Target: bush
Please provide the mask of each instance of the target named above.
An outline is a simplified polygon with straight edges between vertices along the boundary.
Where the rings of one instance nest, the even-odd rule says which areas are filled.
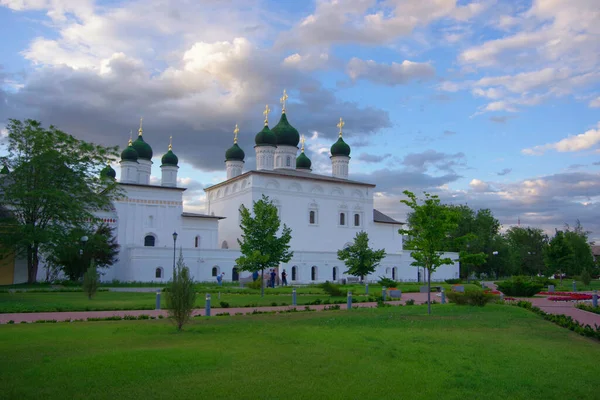
[[[589,272],[584,268],[582,272],[581,271],[580,279],[583,283],[585,286],[589,286],[591,281],[591,277]]]
[[[168,314],[174,321],[178,330],[181,330],[184,324],[188,322],[192,313],[196,299],[196,292],[193,285],[193,280],[186,265],[184,263],[182,251],[180,251],[179,259],[177,263],[173,279],[169,286],[169,290],[166,295]]]
[[[246,285],[248,288],[257,290],[261,289],[261,281],[260,277],[255,281],[254,281],[246,283]]]
[[[394,288],[397,286],[397,282],[395,280],[385,277],[380,276],[379,278],[380,278],[378,282],[381,285],[387,288]]]
[[[221,301],[220,304],[221,308],[229,308],[230,306],[231,305],[227,302]]]
[[[445,283],[450,284],[457,284],[461,283],[461,279],[459,278],[455,278],[457,279],[449,279],[445,280]]]
[[[478,306],[482,307],[496,299],[496,296],[482,291],[476,290],[468,290],[465,292],[448,292],[447,296],[450,301],[458,305],[465,305]]]
[[[506,295],[509,296],[514,296],[531,297],[541,291],[544,286],[543,284],[533,281],[529,277],[516,276],[511,279],[498,283],[498,289]]]
[[[331,296],[338,297],[347,295],[347,292],[342,290],[339,285],[334,284],[328,281],[326,281],[326,282],[319,285],[323,291]]]
[[[406,301],[406,305],[413,305],[415,304],[415,300],[414,299],[410,299]]]
[[[87,294],[90,301],[96,293],[100,284],[99,277],[98,273],[94,264],[92,260],[92,264],[84,274],[82,287],[84,292]]]

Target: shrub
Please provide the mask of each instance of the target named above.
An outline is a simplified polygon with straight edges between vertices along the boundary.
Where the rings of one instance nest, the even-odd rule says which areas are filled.
[[[461,283],[461,279],[459,278],[455,278],[457,279],[449,279],[445,280],[445,283],[450,284],[457,284]]]
[[[408,305],[413,305],[415,304],[415,300],[414,299],[410,299],[405,302],[407,306]]]
[[[498,289],[506,295],[511,296],[516,296],[531,297],[541,291],[544,285],[536,282],[527,277],[516,276],[511,279],[498,283]]]
[[[99,276],[93,261],[92,260],[92,264],[84,274],[82,287],[84,292],[87,294],[90,301],[97,291],[100,284]]]
[[[271,306],[276,307],[277,306],[277,302],[273,302],[272,301]]]
[[[328,281],[325,282],[319,285],[323,291],[331,296],[338,297],[347,295],[347,292],[342,290],[339,285],[334,284]]]
[[[224,308],[229,308],[230,306],[231,305],[227,302],[221,301],[220,304],[221,307]]]
[[[449,301],[458,305],[466,305],[468,304],[468,300],[465,294],[466,293],[456,292],[447,292],[446,295]]]
[[[260,277],[255,281],[251,281],[253,282],[246,283],[246,285],[248,288],[257,290],[261,289],[261,281]]]
[[[492,294],[477,290],[468,290],[464,293],[458,292],[451,292],[447,293],[448,299],[452,302],[458,305],[465,305],[478,306],[483,307],[488,303],[492,301],[498,297]]]
[[[186,265],[184,263],[182,251],[180,251],[179,260],[178,260],[173,279],[169,286],[169,290],[166,295],[168,313],[175,323],[178,330],[181,330],[184,324],[188,322],[191,316],[196,298],[196,292],[193,286],[193,280]]]
[[[589,272],[584,268],[582,272],[581,271],[580,279],[583,283],[585,286],[589,286],[591,281],[591,277]]]
[[[380,276],[379,278],[380,278],[378,282],[381,285],[387,288],[394,288],[397,286],[397,282],[395,280],[385,277]]]

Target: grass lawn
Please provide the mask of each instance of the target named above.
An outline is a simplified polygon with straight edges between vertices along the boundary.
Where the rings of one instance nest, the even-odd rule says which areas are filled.
[[[3,398],[20,399],[40,398],[49,399],[79,398],[86,399],[146,398],[209,399],[372,399],[398,398],[421,399],[586,399],[597,398],[599,343],[579,336],[542,319],[531,312],[515,307],[490,305],[483,308],[434,306],[434,316],[427,317],[425,306],[274,315],[197,318],[181,334],[166,320],[0,325],[0,382]]]

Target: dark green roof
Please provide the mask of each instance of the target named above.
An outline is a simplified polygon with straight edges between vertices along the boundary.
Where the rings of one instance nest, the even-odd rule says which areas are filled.
[[[138,153],[135,149],[132,144],[125,148],[121,154],[121,161],[130,161],[137,162],[138,158]]]
[[[268,125],[265,125],[263,129],[255,136],[255,144],[258,146],[275,146],[277,142],[276,141],[276,137],[274,133],[269,129]]]
[[[162,165],[166,165],[177,166],[178,164],[178,157],[175,155],[171,149],[169,149],[168,152],[163,155],[162,160],[161,158]]]
[[[100,175],[102,177],[110,178],[115,179],[116,177],[116,171],[109,165],[108,165],[103,169],[101,170]]]
[[[331,156],[345,156],[349,157],[351,151],[350,146],[346,143],[344,141],[341,136],[340,136],[336,142],[331,146]]]
[[[286,113],[282,113],[280,120],[276,126],[272,130],[276,137],[277,145],[287,145],[297,147],[300,140],[300,136],[298,132],[294,127],[290,125],[287,119]]]
[[[243,150],[241,149],[237,143],[234,143],[233,146],[228,149],[225,154],[226,158],[226,161],[244,161],[245,154]]]
[[[137,151],[138,155],[139,158],[147,160],[151,160],[153,155],[153,151],[149,144],[146,143],[143,139],[142,135],[140,134],[137,139],[133,142],[133,146],[136,151]]]
[[[0,169],[0,174],[9,174],[10,172],[7,166],[5,164],[1,170]]]
[[[296,161],[296,169],[305,169],[310,170],[311,168],[312,163],[310,159],[306,156],[304,152],[301,152]]]

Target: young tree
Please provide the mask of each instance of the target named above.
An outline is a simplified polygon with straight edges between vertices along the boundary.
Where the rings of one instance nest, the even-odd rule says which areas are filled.
[[[246,207],[241,206],[241,220],[242,238],[238,240],[242,256],[235,261],[241,271],[256,272],[261,271],[261,296],[264,296],[264,270],[278,267],[280,263],[287,262],[292,258],[293,252],[289,251],[289,243],[291,239],[291,230],[284,223],[281,236],[277,236],[281,224],[276,207],[272,203],[267,196],[263,195],[261,199],[253,203],[253,216]]]
[[[348,269],[345,273],[360,277],[361,281],[369,274],[374,272],[379,263],[385,256],[385,249],[374,250],[369,247],[369,241],[368,234],[363,231],[356,233],[353,245],[337,251],[337,255],[339,260],[343,261]]]
[[[184,261],[182,250],[180,249],[179,256],[174,273],[173,279],[168,287],[166,295],[168,313],[170,318],[174,321],[178,331],[182,330],[183,325],[189,321],[196,301],[196,292],[193,286],[193,279],[190,275],[189,270]]]
[[[81,141],[51,125],[47,130],[40,122],[32,120],[20,121],[11,119],[7,125],[8,137],[6,162],[11,172],[2,179],[0,187],[0,203],[10,211],[12,218],[1,220],[0,224],[9,229],[0,229],[0,242],[3,246],[26,256],[28,268],[28,283],[34,283],[36,279],[41,251],[49,244],[55,242],[63,233],[65,229],[72,228],[80,225],[82,221],[94,220],[93,212],[107,209],[117,194],[116,183],[100,178],[100,171],[111,157],[115,157],[117,148],[108,148]]]
[[[412,250],[411,254],[414,259],[413,266],[422,267],[427,270],[428,280],[428,313],[431,314],[431,301],[430,297],[431,275],[439,266],[447,264],[454,264],[454,260],[448,257],[444,257],[443,246],[450,234],[456,230],[459,218],[459,213],[451,207],[444,206],[437,195],[425,194],[425,199],[418,199],[411,191],[403,191],[408,198],[400,201],[412,209],[409,221],[409,229],[399,229],[399,233],[407,236],[406,247]]]
[[[83,282],[82,286],[83,290],[88,296],[89,299],[91,300],[94,295],[95,295],[100,284],[99,277],[96,267],[94,262],[92,260],[91,264],[85,273],[83,277]]]
[[[75,281],[80,279],[86,270],[91,260],[93,260],[98,268],[108,268],[118,261],[119,245],[114,234],[115,229],[106,224],[102,223],[94,229],[93,227],[77,228],[65,232],[63,236],[57,238],[56,242],[49,245],[44,253],[48,266],[62,271],[71,280]],[[84,243],[80,240],[84,236],[89,239]]]
[[[589,287],[591,280],[591,276],[587,269],[585,268],[581,271],[580,278],[581,280],[585,286]]]

